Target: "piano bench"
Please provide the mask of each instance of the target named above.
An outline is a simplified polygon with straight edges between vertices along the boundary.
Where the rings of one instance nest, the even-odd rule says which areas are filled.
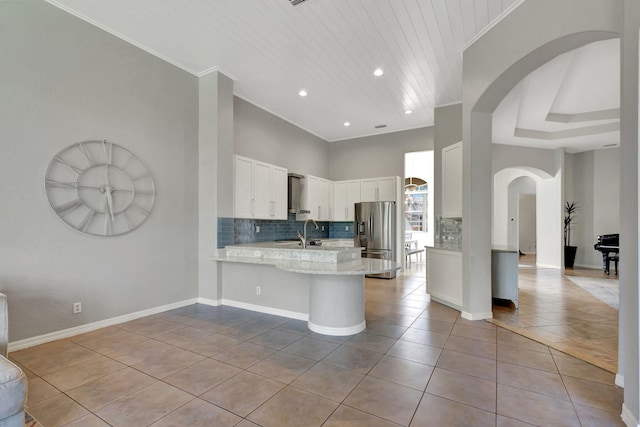
[[[617,277],[618,273],[618,269],[619,255],[617,254],[611,254],[613,255],[609,255],[607,259],[607,274],[609,274],[609,262],[612,261],[614,262],[615,270],[615,274]]]

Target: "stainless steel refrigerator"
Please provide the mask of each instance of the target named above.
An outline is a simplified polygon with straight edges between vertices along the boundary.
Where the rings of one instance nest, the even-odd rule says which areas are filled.
[[[354,246],[366,248],[362,251],[362,257],[383,259],[396,261],[396,202],[363,202],[355,204],[355,223]],[[386,273],[367,275],[367,277],[385,278],[390,279],[396,277],[396,271]]]

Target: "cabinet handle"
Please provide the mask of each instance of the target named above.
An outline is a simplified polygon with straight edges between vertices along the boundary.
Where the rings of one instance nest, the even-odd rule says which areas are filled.
[[[254,203],[255,199],[252,199],[251,202],[250,207],[251,215],[253,216],[255,215],[254,208]]]
[[[318,206],[318,218],[316,219],[320,219],[321,217],[321,206]]]
[[[331,220],[332,218],[332,210],[330,206],[329,208],[328,215],[328,219]]]
[[[348,220],[349,218],[348,207],[345,207],[345,220]]]

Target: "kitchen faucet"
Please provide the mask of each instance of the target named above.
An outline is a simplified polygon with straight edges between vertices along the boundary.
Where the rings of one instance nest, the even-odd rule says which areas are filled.
[[[297,231],[297,237],[300,239],[302,246],[303,249],[306,249],[307,243],[307,233],[306,228],[309,221],[313,222],[315,229],[319,229],[318,225],[314,219],[306,219],[304,223],[304,227],[303,232],[304,230],[304,235],[301,235],[299,231]]]

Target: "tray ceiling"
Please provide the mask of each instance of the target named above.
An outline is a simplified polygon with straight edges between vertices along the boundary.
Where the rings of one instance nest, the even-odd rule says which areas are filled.
[[[195,75],[219,70],[235,80],[235,94],[324,139],[332,141],[433,125],[435,106],[461,101],[462,95],[461,49],[476,35],[515,4],[515,0],[308,0],[294,6],[287,0],[185,0],[47,0],[52,4],[125,40]],[[372,74],[377,67],[385,73],[378,78]],[[303,98],[297,94],[304,89],[309,94]]]

